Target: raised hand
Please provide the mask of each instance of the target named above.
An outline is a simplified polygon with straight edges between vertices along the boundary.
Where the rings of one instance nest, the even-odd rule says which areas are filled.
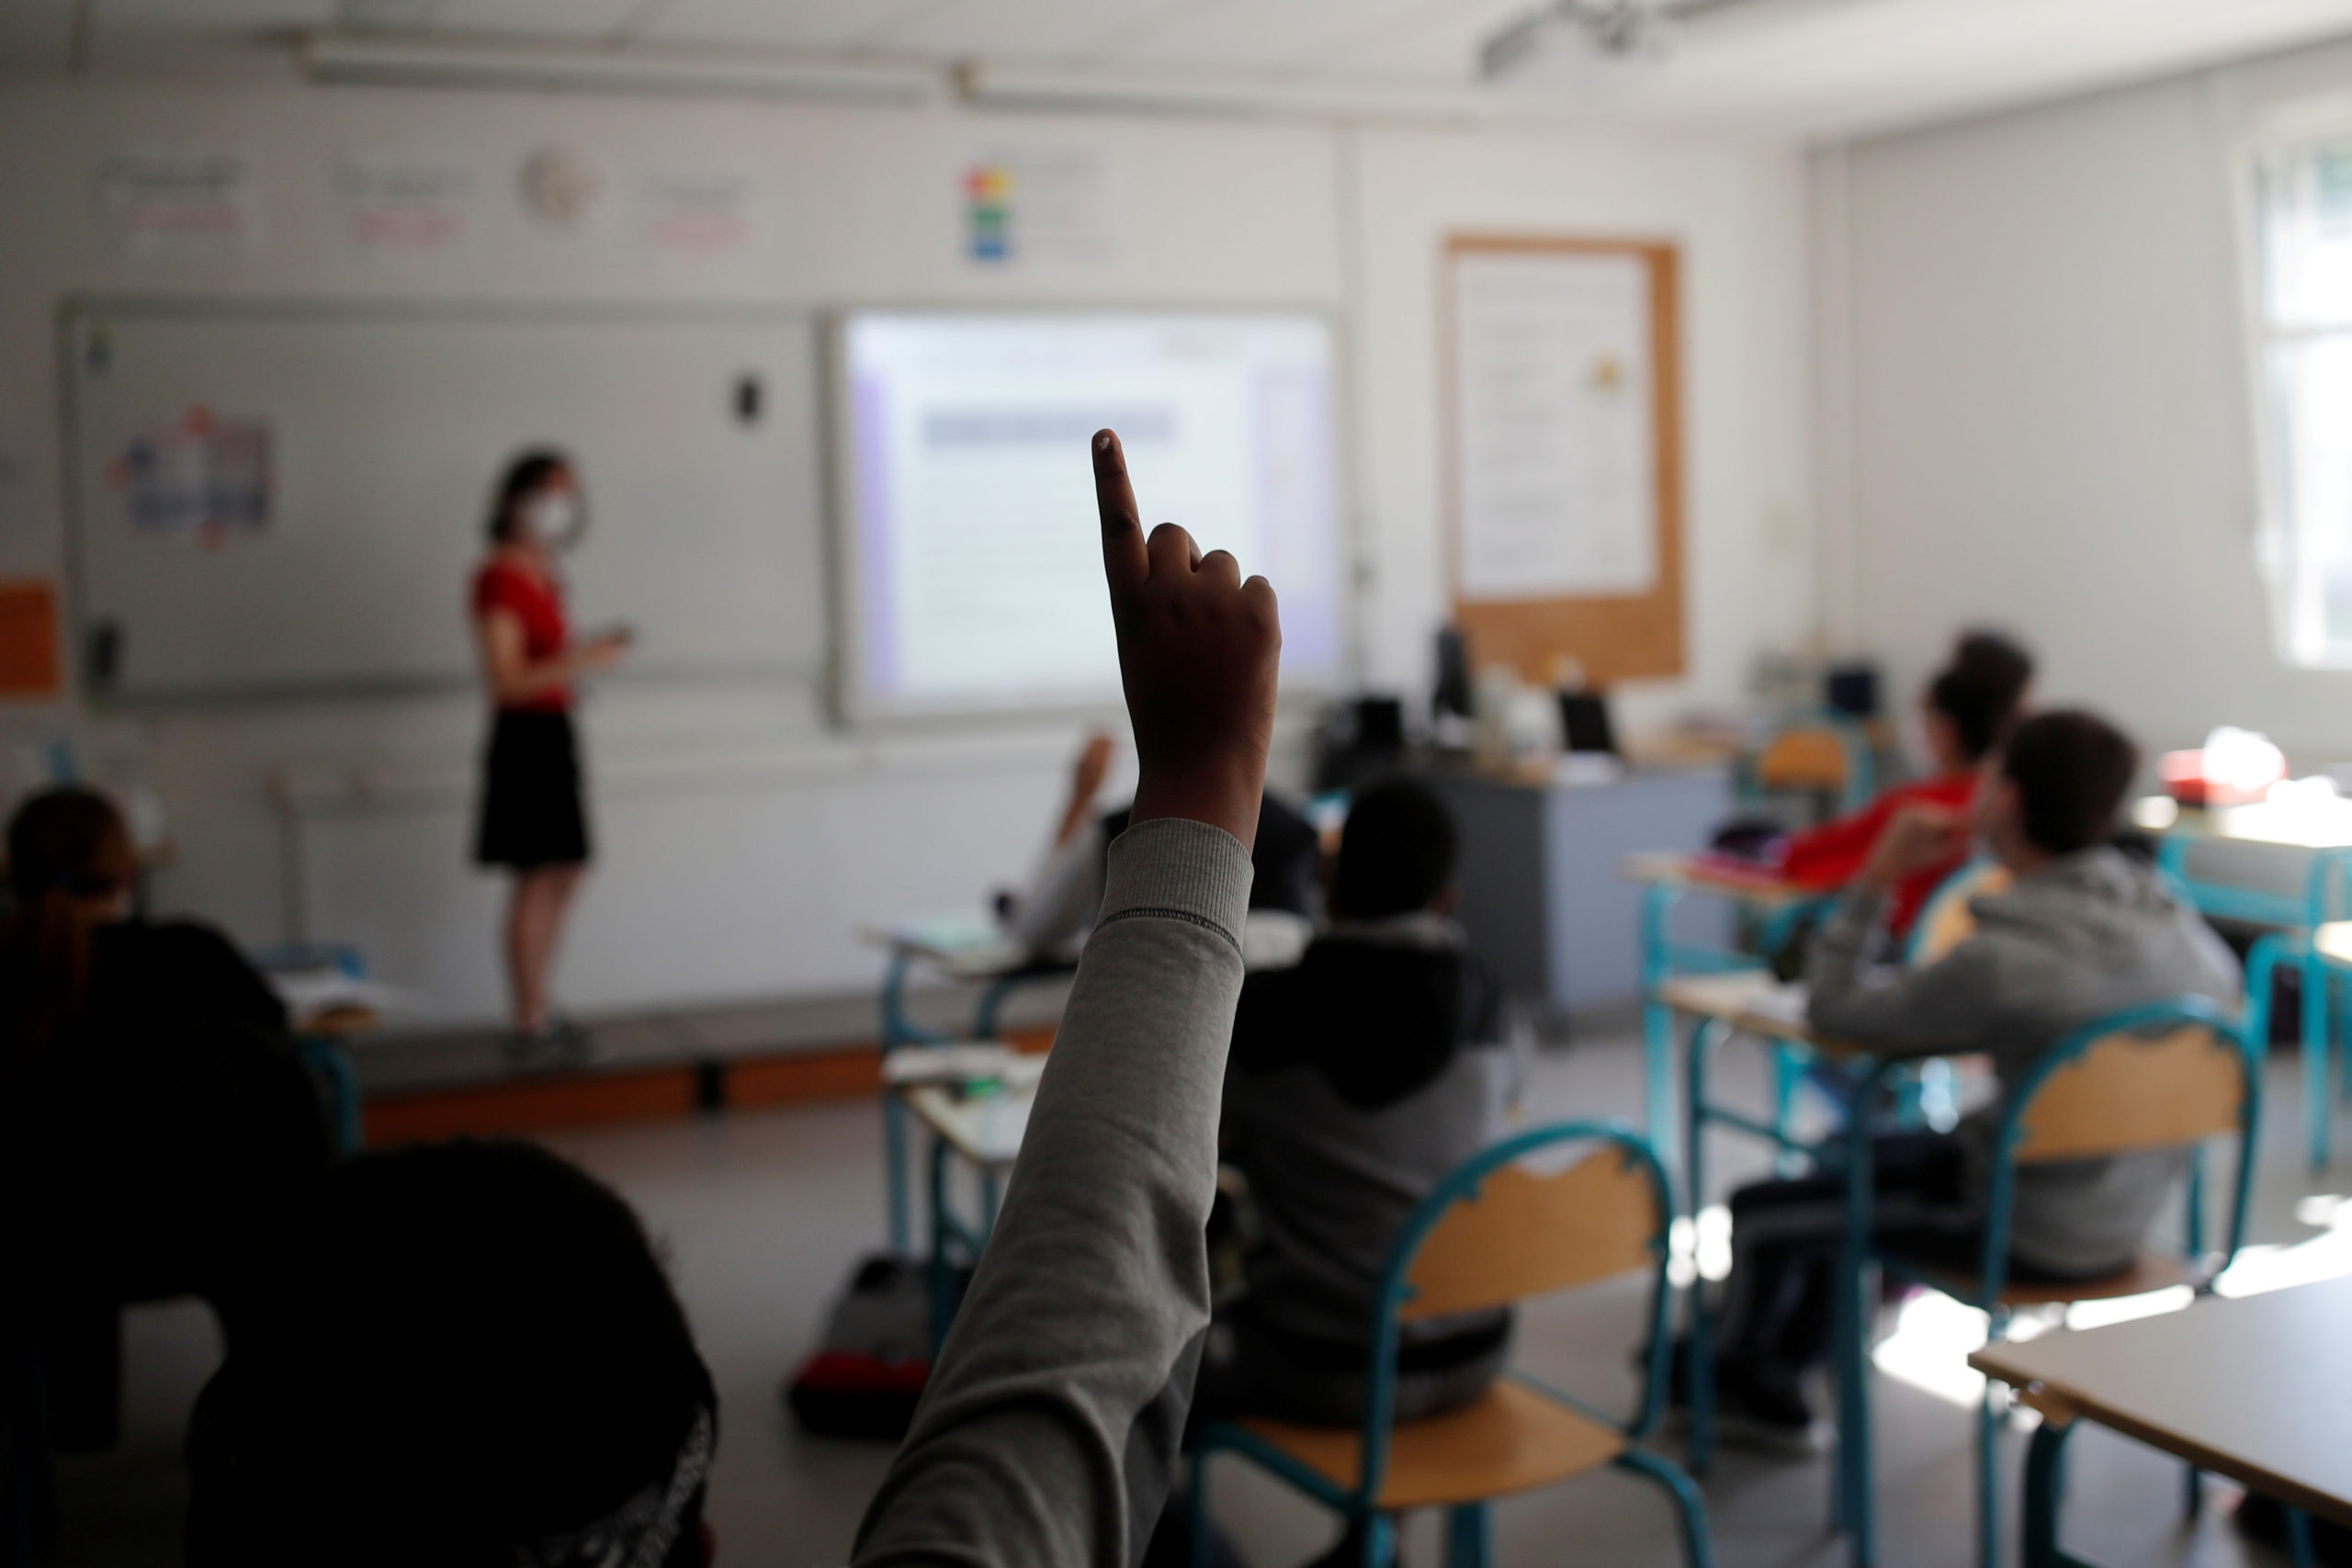
[[[1093,437],[1092,452],[1106,575],[1117,637],[1125,694],[1135,734],[1139,777],[1132,820],[1180,816],[1216,825],[1248,846],[1253,843],[1273,715],[1280,630],[1275,592],[1261,576],[1241,581],[1235,558],[1221,549],[1204,556],[1184,528],[1164,523],[1144,536],[1120,443],[1105,429]]]

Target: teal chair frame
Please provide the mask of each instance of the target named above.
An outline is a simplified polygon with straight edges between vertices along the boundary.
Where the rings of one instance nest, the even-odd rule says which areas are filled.
[[[2113,1034],[2200,1024],[2236,1046],[2242,1089],[2238,1111],[2238,1160],[2231,1194],[2226,1247],[2207,1280],[2233,1259],[2242,1244],[2256,1163],[2261,1097],[2260,1056],[2240,1021],[2207,998],[2184,994],[2120,1010],[2086,1023],[2061,1038],[2007,1095],[1997,1122],[1973,1293],[1962,1294],[1949,1277],[1874,1246],[1873,1191],[1868,1115],[1903,1061],[1883,1060],[1864,1080],[1847,1156],[1846,1229],[1836,1295],[1838,1427],[1836,1510],[1849,1533],[1851,1561],[1864,1568],[1876,1561],[1866,1336],[1870,1315],[1864,1293],[1871,1266],[1948,1294],[1989,1314],[1991,1337],[2003,1336],[2010,1314],[1999,1301],[2007,1281],[2019,1148],[2027,1109],[2053,1074],[2079,1059],[2095,1042]],[[1983,1568],[1996,1568],[2000,1519],[1996,1460],[2000,1395],[1989,1379],[1977,1414],[1978,1551]],[[2190,1145],[2186,1187],[2186,1251],[2198,1262],[2204,1258],[2202,1143]],[[2192,1512],[2200,1492],[2192,1469],[2187,1493]]]
[[[2338,1011],[2331,1007],[2331,985],[2346,971],[2317,951],[2315,938],[2319,926],[2352,917],[2352,847],[2312,850],[2301,897],[2190,877],[2189,856],[2202,840],[2191,836],[2168,834],[2159,841],[2159,864],[2190,904],[2205,915],[2272,929],[2257,941],[2248,954],[2248,1034],[2257,1050],[2267,1050],[2276,974],[2281,965],[2292,965],[2301,974],[2300,1059],[2308,1162],[2313,1171],[2324,1169],[2330,1161],[2335,1086],[2334,1029]],[[2342,1091],[2352,1096],[2352,1077],[2346,1077]]]
[[[1693,1568],[1713,1568],[1713,1546],[1703,1502],[1694,1483],[1680,1467],[1640,1445],[1662,1416],[1669,1358],[1669,1230],[1674,1213],[1672,1192],[1652,1145],[1621,1121],[1560,1122],[1517,1134],[1468,1159],[1443,1177],[1410,1214],[1389,1252],[1372,1313],[1362,1458],[1356,1486],[1343,1488],[1236,1423],[1205,1425],[1194,1440],[1190,1500],[1193,1568],[1210,1568],[1213,1546],[1208,1514],[1207,1461],[1219,1450],[1244,1456],[1364,1529],[1364,1568],[1387,1568],[1394,1554],[1395,1521],[1376,1506],[1386,1477],[1400,1312],[1411,1295],[1408,1276],[1422,1242],[1456,1203],[1475,1197],[1487,1178],[1544,1147],[1574,1142],[1612,1145],[1646,1179],[1657,1217],[1648,1248],[1653,1258],[1640,1397],[1632,1418],[1621,1418],[1521,1374],[1505,1374],[1557,1404],[1623,1433],[1630,1444],[1611,1463],[1664,1489],[1677,1511],[1686,1562]],[[1483,1500],[1449,1508],[1446,1531],[1448,1568],[1487,1568],[1491,1554],[1490,1504]]]

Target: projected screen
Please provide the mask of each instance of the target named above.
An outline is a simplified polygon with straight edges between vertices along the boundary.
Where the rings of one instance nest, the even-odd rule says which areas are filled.
[[[1224,548],[1274,584],[1281,601],[1284,689],[1332,685],[1341,664],[1340,547],[1335,492],[1331,327],[1313,313],[854,312],[842,319],[841,441],[852,661],[847,690],[852,714],[874,716],[1059,706],[1115,700],[1120,687],[1102,574],[1088,439],[1106,424],[1121,434],[1146,526],[1175,520],[1208,549]]]

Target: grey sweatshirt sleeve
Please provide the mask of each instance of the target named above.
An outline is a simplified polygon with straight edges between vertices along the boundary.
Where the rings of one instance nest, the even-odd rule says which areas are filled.
[[[1167,1497],[1211,1306],[1204,1231],[1214,1191],[1218,1104],[1242,968],[1239,941],[1252,871],[1247,852],[1229,834],[1196,821],[1158,818],[1134,827],[1112,846],[1102,912],[1086,949],[995,1230],[902,1448],[862,1525],[854,1560],[862,1568],[907,1564],[1109,1568],[1138,1558]]]
[[[1985,953],[1973,942],[1963,942],[1937,963],[1917,970],[1870,966],[1863,956],[1883,904],[1883,897],[1855,887],[1842,897],[1830,918],[1816,931],[1807,953],[1808,1021],[1824,1038],[1871,1047],[1878,1055],[1895,1057],[1928,1056],[1975,1048],[1996,1030],[1996,998],[1998,991],[1984,972]]]

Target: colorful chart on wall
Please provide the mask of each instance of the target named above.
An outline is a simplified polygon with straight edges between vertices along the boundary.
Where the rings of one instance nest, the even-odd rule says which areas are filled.
[[[1463,235],[1449,241],[1444,294],[1453,603],[1475,664],[1511,664],[1529,681],[1551,681],[1569,660],[1596,686],[1628,678],[1679,674],[1683,667],[1677,254],[1670,244],[1602,239]]]

